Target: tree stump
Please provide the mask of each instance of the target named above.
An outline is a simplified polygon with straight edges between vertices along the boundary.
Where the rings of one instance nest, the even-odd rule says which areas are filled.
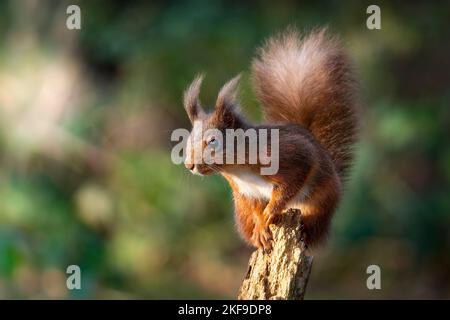
[[[264,253],[263,249],[258,249],[253,252],[250,258],[247,273],[240,288],[238,295],[238,299],[251,300],[265,300],[269,299],[294,300],[303,300],[312,266],[313,257],[306,255],[306,247],[302,239],[301,215],[299,210],[294,209],[290,209],[283,213],[276,225],[272,225],[271,228],[273,235],[273,250],[269,253]]]

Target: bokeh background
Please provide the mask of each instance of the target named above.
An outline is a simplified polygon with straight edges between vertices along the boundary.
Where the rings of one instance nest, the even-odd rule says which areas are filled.
[[[326,24],[345,41],[360,75],[365,102],[361,142],[357,148],[357,160],[343,203],[336,217],[328,246],[314,252],[315,260],[306,298],[341,299],[370,298],[450,298],[450,38],[450,8],[447,2],[432,3],[419,1],[381,3],[382,30],[369,31],[366,27],[368,1],[325,2],[267,1],[243,3],[239,1],[32,1],[21,0],[0,2],[0,298],[114,298],[234,298],[244,273],[251,250],[242,243],[234,228],[230,190],[220,177],[196,178],[170,161],[170,133],[176,128],[190,126],[181,104],[182,92],[197,72],[203,71],[207,74],[201,98],[211,106],[221,84],[243,70],[242,103],[249,119],[260,119],[259,108],[250,87],[249,66],[255,48],[268,36],[292,24],[308,29]],[[371,264],[380,265],[382,273],[382,290],[369,291],[366,287],[366,267]],[[66,267],[72,264],[80,265],[82,272],[82,290],[66,290]],[[66,28],[66,9],[69,4],[81,5],[82,29],[71,31]]]

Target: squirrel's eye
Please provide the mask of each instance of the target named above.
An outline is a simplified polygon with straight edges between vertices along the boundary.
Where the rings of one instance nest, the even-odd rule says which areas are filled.
[[[208,145],[213,146],[217,146],[218,144],[218,142],[214,137],[210,139],[208,143]]]

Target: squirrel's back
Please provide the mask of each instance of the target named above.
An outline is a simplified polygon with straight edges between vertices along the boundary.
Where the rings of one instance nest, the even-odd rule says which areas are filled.
[[[252,71],[253,82],[257,96],[262,103],[265,119],[269,122],[286,122],[300,124],[309,130],[317,140],[329,152],[340,178],[344,178],[352,160],[352,146],[356,140],[358,124],[357,107],[357,84],[354,78],[349,58],[336,38],[330,36],[324,28],[306,35],[302,36],[294,28],[287,31],[268,40],[266,44],[262,47],[253,62]]]

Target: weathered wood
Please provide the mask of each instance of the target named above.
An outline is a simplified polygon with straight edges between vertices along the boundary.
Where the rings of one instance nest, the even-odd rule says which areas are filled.
[[[306,255],[306,248],[304,242],[300,240],[302,237],[301,216],[299,211],[291,209],[283,213],[281,218],[276,225],[272,225],[271,228],[273,235],[273,250],[269,253],[264,253],[262,249],[258,249],[252,253],[249,263],[247,273],[244,279],[238,294],[238,299],[252,300],[273,299],[286,299],[290,300],[303,299],[310,274],[312,265],[313,257]]]

